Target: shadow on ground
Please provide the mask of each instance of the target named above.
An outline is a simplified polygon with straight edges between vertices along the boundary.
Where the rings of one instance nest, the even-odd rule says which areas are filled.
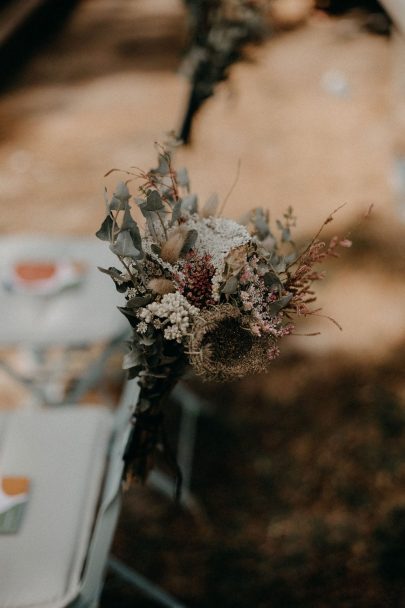
[[[295,352],[277,361],[268,376],[230,385],[197,387],[214,403],[214,413],[200,420],[193,489],[202,509],[203,516],[192,516],[147,489],[134,488],[127,494],[114,549],[118,556],[194,608],[213,606],[238,608],[399,607],[404,605],[405,533],[404,403],[405,383],[403,376],[404,342],[380,364],[371,365],[336,356],[314,358]],[[130,606],[137,596],[109,577],[101,606]],[[140,606],[154,605],[142,600]]]

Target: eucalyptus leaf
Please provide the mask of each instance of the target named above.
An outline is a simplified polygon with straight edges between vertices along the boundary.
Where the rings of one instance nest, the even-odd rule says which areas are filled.
[[[253,219],[253,223],[256,230],[258,236],[260,240],[263,240],[270,232],[268,224],[264,213],[262,209],[257,208]]]
[[[270,272],[268,272],[263,276],[264,284],[269,288],[276,286],[280,288],[282,287],[282,283],[278,277],[274,274]]]
[[[110,241],[112,240],[113,224],[113,220],[111,216],[107,215],[102,224],[100,228],[96,233],[96,237],[104,241]]]
[[[147,207],[147,205],[146,201],[142,201],[144,202],[138,203],[139,207],[143,215],[146,219],[151,216],[151,212],[152,213]]]
[[[276,271],[279,273],[281,273],[285,272],[287,268],[287,264],[285,258],[281,257],[274,266]]]
[[[109,212],[110,211],[121,211],[125,209],[126,203],[117,198],[113,195],[108,205]]]
[[[190,185],[188,172],[186,168],[182,167],[176,172],[176,176],[177,182],[180,186],[188,189]]]
[[[140,345],[141,344],[147,346],[152,346],[156,341],[155,337],[153,336],[144,335],[140,336],[138,341]]]
[[[233,294],[237,291],[239,282],[236,276],[231,276],[226,282],[224,286],[222,287],[221,292],[227,295]]]
[[[195,244],[198,237],[198,233],[197,230],[193,229],[189,231],[188,232],[182,248],[181,251],[181,255],[184,255],[193,248]]]
[[[282,309],[286,307],[291,300],[293,296],[294,295],[290,293],[284,296],[283,296],[278,300],[274,302],[273,302],[269,305],[268,310],[269,314],[273,316],[274,315],[278,314]]]
[[[296,251],[285,256],[284,260],[286,265],[286,266],[290,266],[292,264],[297,260],[298,254]]]
[[[171,215],[170,225],[173,226],[176,221],[181,217],[182,203],[181,199],[175,203],[175,204],[172,211],[172,217]]]
[[[139,228],[132,216],[129,207],[127,207],[124,213],[121,229],[124,230],[129,230],[132,240],[133,244],[135,248],[142,252],[142,240]]]
[[[138,227],[136,223],[131,214],[129,207],[128,206],[125,210],[124,215],[122,221],[121,227],[123,230],[135,228],[137,229]]]
[[[123,358],[122,369],[127,370],[139,365],[142,363],[142,355],[138,351],[131,349],[130,352],[126,353]]]
[[[127,185],[122,181],[120,181],[117,185],[115,190],[113,194],[114,197],[120,200],[125,203],[129,202],[130,194]]]
[[[198,200],[196,195],[194,194],[190,194],[183,197],[183,198],[181,202],[181,209],[191,214],[196,213],[197,213],[198,209]]]
[[[290,242],[291,240],[291,232],[289,228],[288,227],[284,227],[282,231],[281,238],[282,242]]]
[[[165,208],[161,198],[160,194],[155,190],[151,190],[147,195],[146,208],[149,211],[159,211]]]
[[[118,307],[118,309],[127,319],[132,327],[136,327],[139,322],[139,320],[134,310],[126,307]]]
[[[153,299],[151,295],[147,295],[145,296],[137,296],[130,298],[127,302],[127,307],[130,308],[137,308],[145,306],[150,303]]]
[[[113,253],[119,256],[126,257],[130,257],[134,259],[138,259],[142,258],[142,252],[138,249],[134,245],[130,230],[122,230],[118,235],[115,243],[111,244],[110,248]]]
[[[202,217],[206,217],[215,216],[219,203],[219,199],[217,193],[212,193],[205,203],[202,209],[201,213]]]
[[[158,158],[159,164],[157,168],[153,170],[153,173],[156,173],[162,176],[165,176],[170,172],[170,168],[169,163],[167,157],[163,154],[159,154]]]
[[[101,267],[97,267],[101,272],[110,276],[111,278],[119,280],[124,280],[120,271],[114,267],[110,267],[107,269]]]
[[[116,288],[119,293],[125,293],[130,286],[132,285],[131,281],[125,280],[122,275],[120,271],[112,267],[108,269],[104,269],[100,267],[97,268],[104,273],[109,275],[112,279]]]

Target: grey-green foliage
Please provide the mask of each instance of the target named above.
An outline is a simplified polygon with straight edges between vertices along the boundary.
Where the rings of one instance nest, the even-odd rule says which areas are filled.
[[[143,258],[142,240],[139,228],[136,222],[132,217],[129,204],[130,194],[127,185],[123,182],[119,182],[110,201],[107,201],[107,206],[108,212],[99,229],[95,234],[99,239],[109,242],[111,251],[120,257],[129,257],[138,260]]]

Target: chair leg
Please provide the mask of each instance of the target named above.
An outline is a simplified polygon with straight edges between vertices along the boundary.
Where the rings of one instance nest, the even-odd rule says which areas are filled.
[[[112,556],[110,556],[108,562],[109,568],[123,580],[138,589],[144,595],[154,600],[159,604],[168,608],[185,608],[185,605],[181,603],[168,593],[137,572],[127,566],[123,562]]]

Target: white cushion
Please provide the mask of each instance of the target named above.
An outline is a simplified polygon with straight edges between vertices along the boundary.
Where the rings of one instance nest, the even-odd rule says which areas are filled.
[[[19,411],[0,414],[0,474],[5,475],[24,475],[31,479],[30,497],[20,530],[16,534],[0,535],[0,608],[54,608],[65,606],[77,593],[100,491],[112,429],[112,414],[102,407],[64,406],[40,411]]]
[[[24,345],[31,344],[44,347],[53,345],[78,346],[99,341],[107,341],[128,330],[128,321],[117,311],[117,307],[125,303],[123,295],[117,292],[111,279],[106,275],[98,270],[97,266],[107,268],[116,264],[117,258],[109,249],[108,245],[94,238],[20,234],[0,237],[0,307],[2,314],[0,338],[2,345]],[[16,261],[29,259],[68,260],[84,263],[85,267],[84,280],[78,286],[62,290],[51,296],[27,295],[5,289],[2,281]]]

